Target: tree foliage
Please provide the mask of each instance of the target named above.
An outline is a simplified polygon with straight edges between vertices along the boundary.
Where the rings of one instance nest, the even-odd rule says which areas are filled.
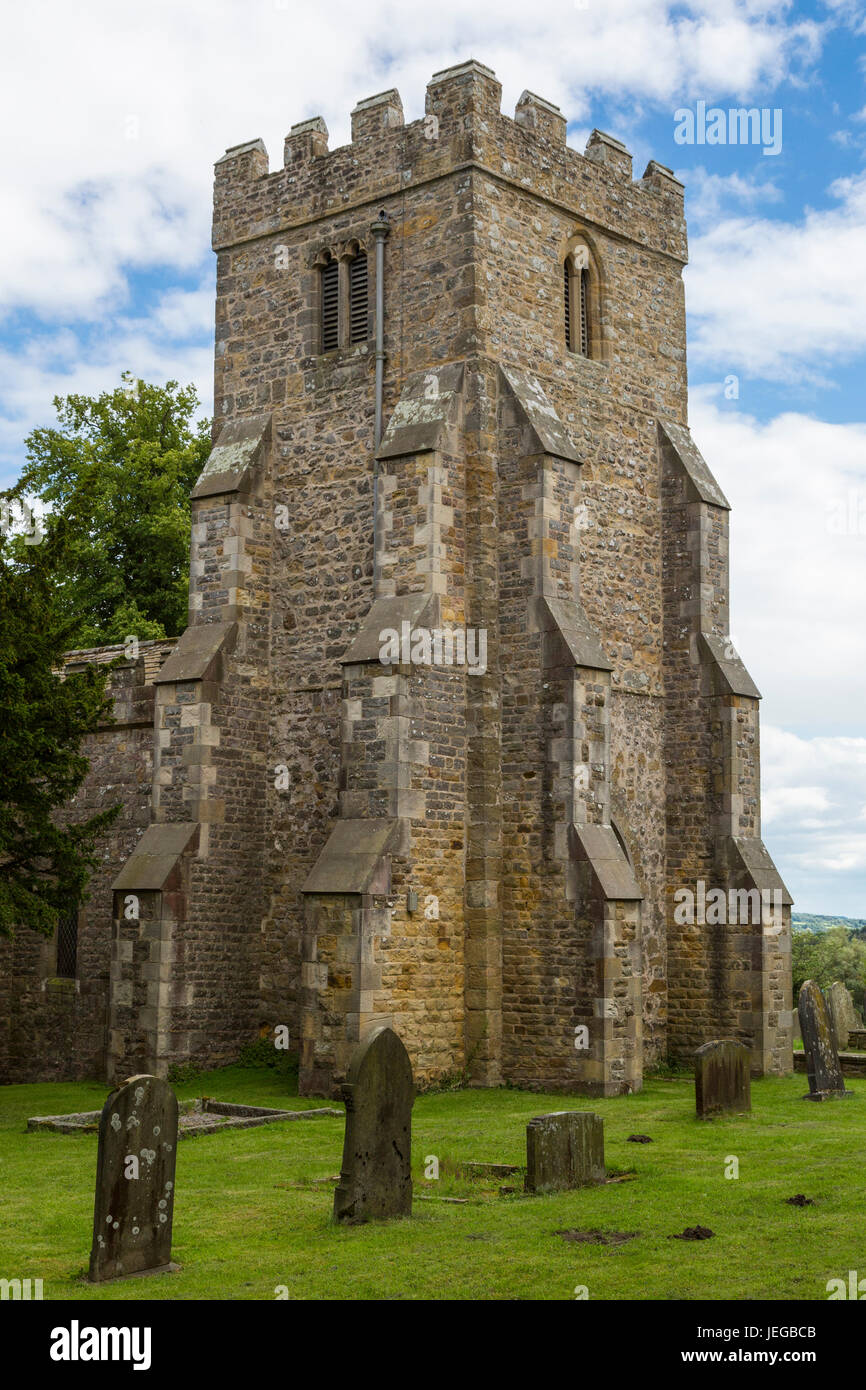
[[[862,1008],[866,983],[866,940],[842,927],[836,927],[821,933],[799,931],[792,933],[792,956],[793,994],[795,1001],[805,980],[811,979],[825,990],[836,980],[841,981],[851,992],[856,1007]]]
[[[9,498],[37,498],[47,513],[43,526],[52,542],[56,569],[53,576],[59,614],[68,625],[70,646],[84,647],[123,641],[130,634],[142,639],[178,635],[187,624],[190,495],[211,447],[208,422],[191,423],[199,402],[194,388],[168,382],[165,387],[150,385],[123,373],[123,385],[94,398],[78,395],[54,398],[59,427],[37,428],[26,438],[27,463]],[[25,545],[21,539],[12,548],[17,562],[26,563]]]
[[[0,876],[0,936],[22,924],[49,935],[56,926],[58,913],[69,901],[83,898],[89,873],[95,863],[94,842],[120,809],[115,806],[83,821],[57,815],[79,789],[89,765],[81,750],[82,739],[111,717],[111,701],[104,694],[109,667],[92,665],[63,679],[58,672],[74,621],[62,615],[54,580],[55,550],[47,539],[10,563],[8,543],[0,548]]]

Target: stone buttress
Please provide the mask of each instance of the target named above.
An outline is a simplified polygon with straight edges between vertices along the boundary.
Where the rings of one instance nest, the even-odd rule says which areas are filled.
[[[114,882],[114,920],[110,980],[108,1067],[110,1080],[139,1071],[160,1074],[193,1058],[214,1063],[236,1056],[239,1039],[254,1032],[258,1006],[260,922],[264,912],[262,876],[269,680],[269,603],[272,506],[270,495],[271,417],[260,414],[224,425],[193,494],[189,625],[156,677],[152,821]]]

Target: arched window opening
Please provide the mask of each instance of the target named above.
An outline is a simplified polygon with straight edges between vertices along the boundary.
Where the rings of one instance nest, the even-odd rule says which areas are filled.
[[[79,909],[78,901],[69,903],[60,913],[58,922],[56,940],[57,944],[56,971],[59,978],[77,978],[78,923]]]
[[[579,244],[567,255],[564,266],[564,316],[566,345],[569,351],[588,357],[593,356],[594,346],[592,339],[593,329],[593,315],[591,307],[592,288],[589,251],[585,245]]]

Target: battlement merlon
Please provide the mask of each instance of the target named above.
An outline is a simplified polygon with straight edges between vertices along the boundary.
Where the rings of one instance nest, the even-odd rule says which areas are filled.
[[[501,113],[501,86],[490,69],[473,60],[435,74],[426,88],[425,117],[405,125],[401,98],[394,88],[358,102],[352,113],[352,143],[329,150],[326,122],[318,115],[294,125],[285,141],[284,168],[270,172],[264,144],[258,139],[229,149],[215,165],[213,248],[224,250],[261,237],[274,236],[354,210],[365,218],[388,200],[468,167],[557,205],[581,223],[686,264],[687,247],[682,184],[663,166],[651,160],[642,178],[633,180],[631,153],[616,138],[594,129],[582,154],[566,145],[567,120],[557,106],[528,91],[522,92],[513,117]]]

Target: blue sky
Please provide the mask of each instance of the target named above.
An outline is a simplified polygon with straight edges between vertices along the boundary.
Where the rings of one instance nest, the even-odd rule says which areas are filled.
[[[638,178],[650,157],[675,169],[686,184],[691,260],[686,272],[692,431],[732,506],[732,637],[763,693],[764,838],[802,910],[866,917],[866,732],[864,726],[866,523],[866,9],[862,0],[797,5],[779,0],[535,0],[531,8],[514,0],[438,0],[435,6],[335,0],[323,15],[294,0],[188,0],[128,8],[93,0],[83,10],[46,0],[6,16],[7,67],[0,98],[5,119],[3,253],[0,257],[0,486],[17,477],[27,430],[53,421],[53,395],[109,389],[126,368],[147,379],[196,381],[205,411],[210,411],[214,266],[209,244],[212,164],[227,146],[261,135],[276,168],[288,126],[318,113],[328,121],[332,148],[349,140],[349,113],[356,101],[392,85],[400,90],[408,120],[423,115],[424,87],[434,71],[472,55],[496,70],[509,114],[525,87],[557,103],[569,119],[569,142],[580,151],[594,125],[626,141]],[[677,110],[755,107],[782,111],[781,151],[767,156],[758,145],[677,144]]]

